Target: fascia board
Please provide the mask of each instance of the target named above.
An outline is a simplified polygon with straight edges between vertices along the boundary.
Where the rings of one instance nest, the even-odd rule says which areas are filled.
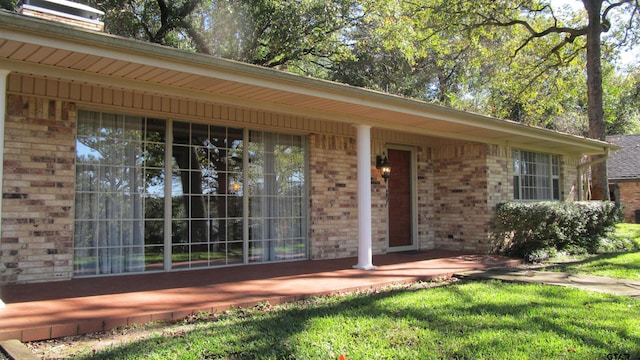
[[[523,144],[511,141],[511,137],[492,139],[465,134],[441,132],[412,126],[373,120],[368,118],[345,115],[321,111],[314,111],[310,113],[309,109],[281,105],[263,101],[249,100],[242,98],[217,94],[213,96],[209,92],[182,89],[168,86],[161,86],[140,81],[117,79],[104,75],[90,74],[71,69],[62,69],[47,65],[26,64],[21,62],[5,60],[0,60],[0,67],[19,73],[28,73],[38,77],[59,78],[81,84],[93,84],[107,87],[141,92],[149,94],[171,96],[177,98],[230,105],[244,108],[274,112],[312,119],[317,119],[345,123],[370,125],[378,128],[401,131],[456,140],[463,140],[500,145],[507,145],[533,151],[549,151],[549,148]],[[563,146],[555,152],[559,153],[602,153],[602,147],[587,147],[583,143],[576,146]],[[75,99],[78,103],[83,103],[82,99]]]
[[[49,65],[41,65],[27,64],[20,62],[0,59],[0,67],[17,73],[30,74],[38,77],[57,78],[81,84],[93,84],[113,88],[136,91],[149,94],[162,95],[191,100],[197,100],[209,103],[226,104],[243,108],[268,111],[297,116],[298,117],[364,125],[393,130],[403,131],[446,138],[483,142],[487,142],[487,139],[479,137],[441,132],[417,128],[412,126],[395,124],[379,120],[314,110],[311,114],[309,108],[299,108],[268,102],[217,94],[213,95],[208,92],[184,89],[132,80],[118,79],[102,75],[84,73],[78,70],[57,68]],[[495,144],[502,144],[502,141],[496,141]],[[81,98],[75,101],[82,102]]]

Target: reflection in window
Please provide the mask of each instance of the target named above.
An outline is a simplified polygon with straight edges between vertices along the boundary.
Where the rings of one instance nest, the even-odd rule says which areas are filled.
[[[560,200],[559,179],[559,157],[554,155],[518,150],[514,150],[512,154],[513,160],[513,171],[514,199],[529,200]]]
[[[76,183],[74,243],[74,268],[77,275],[105,274],[142,271],[152,268],[158,268],[158,262],[162,265],[163,224],[162,190],[164,186],[164,150],[163,141],[164,121],[154,119],[81,111],[79,115],[76,149]]]
[[[86,111],[79,111],[76,150],[76,218],[74,228],[74,267],[76,276],[164,270],[212,266],[251,262],[281,261],[306,258],[307,248],[306,219],[305,146],[303,137],[226,127]],[[174,142],[167,145],[168,133]],[[245,133],[249,134],[250,140],[245,143]]]
[[[240,189],[243,182],[243,130],[216,126],[178,122],[174,122],[173,132],[172,195],[173,222],[172,233],[172,264],[173,268],[211,266],[211,265],[243,262],[243,195]]]
[[[304,196],[305,192],[305,153],[302,137],[289,135],[253,131],[250,133],[249,150],[248,188],[249,196],[249,261],[256,262],[299,259],[306,257],[306,220]]]

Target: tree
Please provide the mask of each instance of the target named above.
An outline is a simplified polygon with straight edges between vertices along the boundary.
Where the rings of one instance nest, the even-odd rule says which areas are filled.
[[[206,0],[198,17],[199,29],[207,40],[212,54],[245,62],[268,67],[277,67],[299,72],[307,72],[309,68],[317,69],[318,65],[322,66],[342,56],[347,48],[342,34],[350,28],[353,22],[358,19],[357,8],[357,0],[334,0],[330,1],[318,0],[288,1],[274,0]]]
[[[605,107],[606,129],[607,135],[619,135],[640,133],[640,70],[629,68],[627,72],[621,73],[615,72],[609,75],[611,79],[605,82]],[[610,69],[608,73],[612,73]]]
[[[427,0],[416,3],[410,3],[415,12],[426,12],[437,15],[441,23],[455,24],[468,33],[472,33],[480,29],[496,29],[517,28],[523,36],[515,40],[520,42],[514,51],[513,58],[527,51],[538,54],[537,66],[543,69],[560,69],[579,57],[582,51],[586,49],[585,64],[587,99],[587,109],[589,124],[589,137],[600,140],[605,140],[606,134],[603,99],[602,68],[603,46],[606,54],[614,54],[617,46],[637,43],[640,35],[640,4],[638,0],[582,0],[585,12],[577,13],[566,8],[558,12],[546,1],[527,0],[507,1],[484,0],[472,2],[461,0]],[[591,193],[593,199],[608,199],[608,182],[605,161],[592,165],[592,186]],[[514,103],[516,114],[522,104]],[[602,34],[611,33],[612,35],[603,39]],[[594,155],[593,161],[602,157]]]
[[[448,7],[449,3],[437,0],[424,0],[419,3],[382,0],[370,0],[363,4],[363,18],[348,35],[352,56],[331,66],[330,79],[410,97],[417,98],[455,108],[555,129],[552,120],[567,112],[586,107],[586,95],[579,92],[579,82],[584,82],[584,59],[579,50],[568,51],[563,64],[547,61],[538,54],[541,44],[551,49],[551,39],[539,40],[535,47],[527,47],[514,54],[514,49],[520,47],[525,31],[516,27],[493,27],[469,26],[468,10]],[[539,23],[545,19],[534,19]]]
[[[4,10],[14,11],[15,9],[15,1],[13,0],[0,0],[0,9],[6,9]]]
[[[193,50],[203,53],[209,53],[204,40],[194,26],[191,20],[191,15],[200,5],[203,0],[182,0],[178,1],[156,0],[149,1],[141,0],[98,0],[90,4],[105,12],[104,22],[106,31],[112,34],[165,45]]]
[[[629,15],[624,35],[635,37],[640,24],[640,2],[636,0],[614,1],[592,0],[582,0],[587,16],[587,24],[578,23],[573,26],[564,26],[556,17],[551,6],[543,3],[525,2],[518,6],[526,13],[539,14],[547,14],[554,20],[552,25],[541,29],[535,29],[525,20],[514,18],[501,18],[488,14],[480,24],[491,26],[523,26],[529,34],[523,46],[535,39],[556,34],[563,35],[552,49],[550,55],[561,57],[560,51],[574,42],[579,37],[586,37],[586,62],[589,132],[590,139],[606,140],[606,124],[604,114],[602,75],[602,40],[601,35],[608,32],[611,28],[611,22],[614,18],[612,12],[618,9]],[[606,161],[592,165],[591,175],[592,179],[591,193],[592,199],[600,200],[609,199],[608,181]],[[598,160],[603,156],[595,156],[592,160]]]
[[[178,1],[156,0],[151,1],[137,0],[99,0],[93,5],[105,11],[105,29],[109,33],[236,60],[268,67],[280,67],[295,71],[315,63],[320,59],[327,59],[341,55],[346,47],[341,35],[358,16],[356,12],[357,0],[335,0],[331,1],[317,0],[289,1],[271,0],[182,0]]]
[[[384,0],[368,0],[361,2],[362,16],[345,35],[345,41],[349,44],[350,55],[340,62],[331,64],[328,71],[330,79],[354,85],[405,96],[466,110],[477,110],[483,86],[491,76],[494,66],[492,61],[485,61],[489,52],[494,53],[501,40],[495,34],[479,29],[462,36],[458,25],[445,21],[445,17],[424,7],[418,7],[410,2],[400,2]]]

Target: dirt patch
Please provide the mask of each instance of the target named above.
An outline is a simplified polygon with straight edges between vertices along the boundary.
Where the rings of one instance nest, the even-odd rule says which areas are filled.
[[[169,337],[175,337],[192,330],[196,327],[195,319],[186,319],[182,321],[171,323],[163,322],[159,322],[124,328],[120,328],[105,332],[101,332],[26,343],[25,344],[37,357],[44,359],[67,359],[82,356],[90,356],[101,350],[113,347],[121,346],[154,337],[158,336]]]

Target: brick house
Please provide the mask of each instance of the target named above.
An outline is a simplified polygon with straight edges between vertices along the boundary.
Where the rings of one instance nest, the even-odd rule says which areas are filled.
[[[356,268],[373,269],[371,254],[439,248],[481,253],[491,250],[492,217],[496,204],[511,200],[576,200],[580,160],[584,154],[605,154],[609,144],[373,91],[123,38],[0,10],[0,139],[3,146],[0,259],[0,284],[60,281],[78,277],[122,275],[270,262],[357,257]],[[393,165],[388,181],[382,178],[378,165],[386,159]]]
[[[625,222],[632,223],[640,223],[640,134],[628,135],[611,136],[607,137],[607,141],[622,148],[611,154],[609,161],[607,163],[607,168],[611,195],[611,199],[623,205],[625,216]]]

